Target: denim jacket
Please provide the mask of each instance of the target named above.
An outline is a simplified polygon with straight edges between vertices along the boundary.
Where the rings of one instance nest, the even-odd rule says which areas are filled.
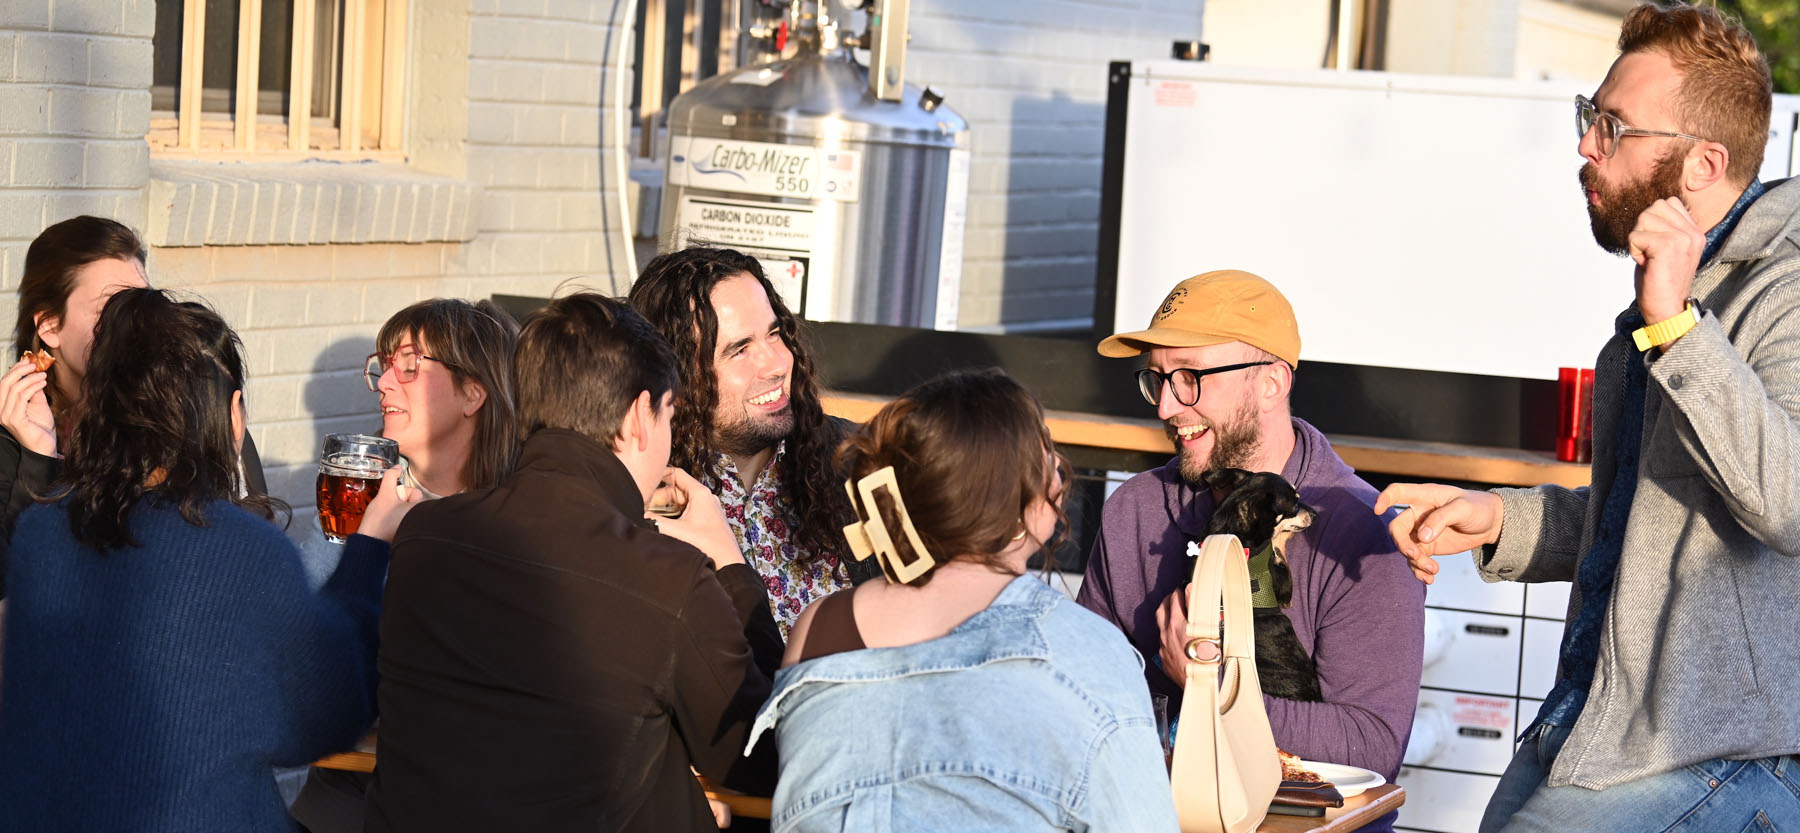
[[[751,743],[767,729],[777,731],[781,773],[771,812],[774,831],[1171,831],[1177,829],[1168,779],[1142,675],[1142,660],[1117,629],[1028,575],[1009,583],[991,605],[942,638],[913,645],[833,654],[783,669],[755,724]]]

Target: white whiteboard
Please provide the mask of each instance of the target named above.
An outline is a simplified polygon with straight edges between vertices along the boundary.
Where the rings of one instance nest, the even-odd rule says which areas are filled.
[[[1241,268],[1268,278],[1292,301],[1299,321],[1303,360],[1548,379],[1562,366],[1591,366],[1617,315],[1634,299],[1632,262],[1600,251],[1592,237],[1576,172],[1581,167],[1572,98],[1592,85],[1366,72],[1265,70],[1176,61],[1132,63],[1125,137],[1114,331],[1141,329],[1168,290],[1182,278],[1214,269]],[[1783,177],[1792,161],[1792,100],[1773,135],[1764,179]]]

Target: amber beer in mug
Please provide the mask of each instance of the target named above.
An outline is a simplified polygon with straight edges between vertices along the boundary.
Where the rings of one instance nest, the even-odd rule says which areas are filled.
[[[357,434],[334,434],[326,436],[320,460],[316,491],[320,523],[326,539],[334,543],[343,543],[358,530],[362,516],[370,500],[377,494],[383,473],[399,461],[397,444],[391,439]]]

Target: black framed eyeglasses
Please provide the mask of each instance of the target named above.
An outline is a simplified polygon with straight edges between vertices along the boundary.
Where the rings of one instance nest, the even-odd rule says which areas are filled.
[[[1183,367],[1166,372],[1162,372],[1149,368],[1140,369],[1135,376],[1141,393],[1150,404],[1158,406],[1165,385],[1171,385],[1177,402],[1185,406],[1194,406],[1200,397],[1202,377],[1220,373],[1273,364],[1271,360],[1228,365],[1200,370]]]
[[[397,382],[408,383],[417,378],[418,371],[422,360],[433,361],[455,370],[455,366],[428,355],[409,350],[385,356],[378,353],[366,357],[364,375],[368,389],[373,392],[379,392],[379,379],[388,368],[394,370]]]
[[[1603,157],[1610,158],[1616,153],[1619,138],[1626,136],[1643,136],[1681,138],[1693,141],[1709,141],[1701,137],[1677,132],[1649,130],[1627,126],[1617,117],[1609,113],[1600,112],[1594,102],[1583,95],[1575,95],[1578,138],[1585,137],[1590,130],[1595,130],[1597,148]]]

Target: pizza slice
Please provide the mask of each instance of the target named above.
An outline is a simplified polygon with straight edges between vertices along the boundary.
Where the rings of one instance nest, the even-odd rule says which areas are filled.
[[[1296,755],[1278,747],[1277,750],[1283,769],[1282,781],[1286,781],[1310,783],[1327,783],[1320,775],[1304,767],[1301,759]]]

